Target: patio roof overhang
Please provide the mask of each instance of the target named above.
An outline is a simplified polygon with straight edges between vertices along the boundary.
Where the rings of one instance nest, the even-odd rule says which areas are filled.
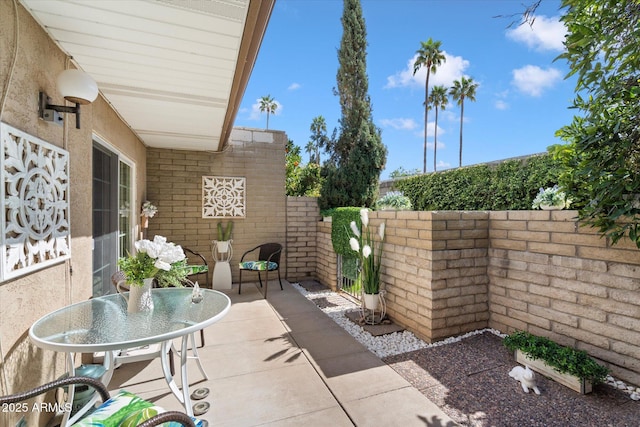
[[[71,57],[74,64],[92,76],[97,82],[101,95],[148,147],[172,149],[222,151],[226,145],[276,0],[105,0],[95,1],[51,0],[19,0],[65,53]]]

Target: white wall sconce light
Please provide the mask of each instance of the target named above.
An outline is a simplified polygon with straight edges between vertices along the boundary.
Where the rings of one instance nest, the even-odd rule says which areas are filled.
[[[89,104],[95,100],[98,94],[98,86],[94,79],[86,73],[80,70],[74,69],[68,69],[59,74],[56,81],[57,90],[67,101],[74,102],[76,106],[63,106],[50,104],[51,100],[44,91],[39,91],[39,117],[46,121],[56,122],[60,124],[63,120],[59,113],[71,113],[76,115],[76,128],[80,130],[80,105],[85,105]]]

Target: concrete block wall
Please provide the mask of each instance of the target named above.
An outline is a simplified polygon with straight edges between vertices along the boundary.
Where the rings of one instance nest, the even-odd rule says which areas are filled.
[[[640,251],[628,239],[613,246],[595,231],[576,222],[576,211],[425,212],[379,211],[370,213],[370,223],[375,227],[385,220],[387,238],[384,249],[382,276],[390,318],[430,342],[488,326],[508,334],[518,329],[551,338],[562,344],[583,349],[610,367],[616,377],[634,384],[640,384]],[[317,263],[316,278],[333,289],[337,289],[335,256],[331,243],[331,222],[318,222],[317,227]]]
[[[640,250],[628,240],[613,246],[593,229],[580,226],[576,219],[577,211],[507,211],[490,213],[489,285],[490,326],[503,332],[510,333],[517,329],[548,337],[562,344],[576,347],[607,363],[615,376],[640,385]]]
[[[317,247],[316,274],[316,278],[322,283],[328,286],[334,291],[338,290],[337,283],[337,256],[333,249],[333,245],[331,239],[331,222],[317,222],[317,239],[316,243]]]
[[[380,211],[370,213],[371,223],[377,226],[382,221],[386,221],[386,241],[384,251],[382,281],[387,291],[388,313],[395,321],[412,330],[420,337],[428,342],[486,327],[489,319],[487,298],[488,280],[487,272],[488,212],[428,212],[406,211]]]
[[[289,281],[299,281],[307,278],[316,276],[317,252],[317,225],[321,218],[318,209],[317,198],[307,197],[287,197],[287,267],[286,276]]]
[[[226,224],[230,219],[234,224],[232,239],[233,256],[230,263],[234,283],[238,281],[238,262],[245,251],[265,242],[277,242],[286,245],[285,147],[287,139],[285,132],[243,128],[233,128],[229,147],[222,153],[149,148],[147,152],[147,199],[158,207],[158,214],[149,220],[148,239],[157,234],[166,236],[169,240],[200,253],[207,259],[210,267],[209,277],[210,281],[215,263],[212,256],[212,240],[217,240],[217,225],[220,221]],[[246,214],[245,218],[221,219],[202,218],[202,176],[246,177]],[[282,275],[286,270],[286,249],[281,260]],[[257,280],[257,275],[243,275],[243,280]]]

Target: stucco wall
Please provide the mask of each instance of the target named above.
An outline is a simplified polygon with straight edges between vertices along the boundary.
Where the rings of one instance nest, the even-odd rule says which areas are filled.
[[[82,106],[81,129],[75,129],[75,115],[68,115],[64,127],[38,119],[38,91],[45,90],[55,104],[63,105],[64,101],[56,92],[55,81],[58,74],[70,65],[67,58],[17,1],[17,15],[12,1],[0,1],[0,93],[0,121],[69,151],[70,161],[70,186],[71,260],[13,280],[0,283],[0,393],[5,394],[23,390],[58,377],[64,373],[63,356],[50,351],[41,350],[30,343],[27,330],[35,320],[56,309],[89,298],[92,290],[92,135],[95,130],[105,140],[123,152],[135,162],[138,172],[136,184],[139,199],[145,187],[144,146],[100,97],[91,105]],[[43,413],[43,420],[38,420],[40,414],[34,413],[29,420],[29,425],[37,425],[51,414]],[[0,425],[13,425],[17,419],[14,413],[9,419],[0,417]]]
[[[215,264],[212,255],[212,240],[217,239],[217,222],[228,223],[228,219],[202,218],[202,176],[246,177],[246,218],[233,218],[234,227],[232,237],[233,257],[231,262],[233,281],[238,281],[238,262],[244,252],[262,243],[277,242],[286,245],[285,147],[287,138],[284,132],[241,128],[234,128],[231,134],[230,148],[222,153],[215,153],[157,149],[149,149],[147,156],[148,199],[158,207],[158,214],[149,220],[148,239],[156,235],[163,235],[169,240],[200,253],[206,258],[210,266],[210,277]],[[243,274],[243,280],[256,281],[258,275]],[[286,275],[286,261],[281,267],[282,276]],[[286,251],[281,260],[285,261]]]

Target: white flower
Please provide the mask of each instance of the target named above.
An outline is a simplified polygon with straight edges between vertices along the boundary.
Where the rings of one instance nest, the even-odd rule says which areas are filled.
[[[171,264],[163,261],[161,259],[157,259],[154,264],[155,267],[162,270],[167,271],[169,271],[171,268]]]
[[[361,221],[363,225],[365,228],[367,227],[369,222],[368,213],[368,209],[361,209],[360,212]]]
[[[379,236],[382,241],[384,239],[385,231],[385,224],[383,221],[379,227]]]
[[[151,202],[147,201],[145,201],[142,206],[142,211],[141,215],[146,217],[151,218],[157,213],[157,207],[152,204]]]
[[[360,237],[360,232],[355,221],[353,221],[350,223],[351,229],[356,237]]]
[[[372,251],[370,246],[368,245],[364,245],[363,250],[362,248],[362,253],[364,258],[368,258],[371,254]]]
[[[349,239],[349,242],[351,249],[357,252],[360,248],[359,247],[359,243],[357,239],[353,237]]]
[[[159,265],[155,267],[168,271],[170,269],[170,265],[185,258],[184,252],[180,246],[170,242],[168,244],[166,238],[167,237],[155,235],[153,242],[145,239],[134,242],[134,245],[137,251],[145,253],[151,258],[159,261]],[[170,264],[167,268],[165,264]]]

